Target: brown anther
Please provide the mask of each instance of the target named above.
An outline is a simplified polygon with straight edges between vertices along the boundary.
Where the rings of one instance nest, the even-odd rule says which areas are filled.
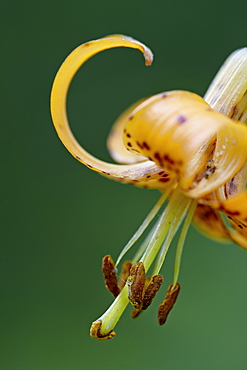
[[[158,323],[161,325],[163,325],[166,321],[169,313],[172,309],[175,303],[179,293],[180,289],[180,284],[178,283],[174,284],[176,285],[171,284],[168,288],[166,296],[164,300],[159,307],[158,312]]]
[[[131,312],[131,317],[134,318],[138,317],[142,312],[142,306],[139,308],[134,308]],[[146,289],[149,285],[151,280],[151,277],[148,277],[145,281],[144,286],[144,290],[143,288],[144,293]]]
[[[106,255],[102,260],[102,271],[104,276],[105,284],[106,288],[110,291],[115,298],[117,297],[120,292],[120,290],[117,283],[116,269],[114,265],[113,261],[110,255]]]
[[[143,290],[145,282],[145,271],[144,266],[142,262],[138,262],[132,266],[130,270],[130,274],[127,281],[128,289],[128,297],[132,305],[136,308],[141,308],[142,304]]]
[[[142,310],[146,310],[148,308],[152,301],[159,289],[163,281],[163,276],[159,274],[154,276],[153,276],[150,283],[145,290],[143,298]]]
[[[110,332],[106,334],[102,334],[101,331],[102,322],[99,320],[94,322],[93,322],[91,327],[90,330],[90,335],[91,337],[99,340],[102,341],[110,339],[111,339],[117,334],[113,331],[110,331]]]
[[[132,318],[136,318],[142,313],[142,309],[140,308],[134,308],[131,312],[131,316]]]
[[[130,261],[126,261],[122,264],[122,268],[120,276],[118,285],[120,290],[121,291],[125,285],[130,273],[131,265],[132,267],[132,262]]]

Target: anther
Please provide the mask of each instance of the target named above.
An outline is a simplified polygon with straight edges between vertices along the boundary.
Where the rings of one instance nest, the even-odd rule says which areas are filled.
[[[163,281],[163,276],[159,274],[154,276],[153,276],[150,283],[147,287],[144,293],[143,299],[142,310],[146,310],[152,302],[152,301],[159,289]]]
[[[136,318],[142,313],[142,309],[140,308],[134,308],[131,312],[131,316],[132,318]]]
[[[168,288],[166,296],[164,300],[159,307],[158,312],[158,323],[161,325],[163,325],[166,321],[169,313],[172,309],[177,299],[180,289],[180,284],[178,283],[174,284],[176,285],[171,284]]]
[[[113,261],[110,255],[106,255],[102,260],[102,271],[104,276],[105,284],[106,288],[110,291],[115,298],[117,297],[120,292],[120,290],[117,283],[116,269],[114,265]]]
[[[207,180],[216,170],[216,166],[214,165],[214,161],[211,159],[210,159],[207,164],[205,174],[204,176]]]
[[[130,273],[131,265],[132,267],[132,262],[130,261],[126,261],[122,264],[122,268],[119,280],[119,284],[118,284],[120,291],[122,290],[125,285]]]
[[[132,305],[137,309],[142,307],[143,287],[144,289],[145,279],[145,271],[144,266],[142,262],[138,262],[132,266],[130,270],[130,274],[127,281],[128,289],[128,297]]]
[[[106,334],[102,334],[101,331],[102,322],[99,320],[94,322],[93,322],[91,327],[90,330],[90,336],[93,338],[97,339],[101,341],[111,339],[117,334],[113,331],[110,331],[110,332]]]
[[[142,311],[142,306],[138,307],[140,308],[134,308],[131,312],[131,317],[134,318],[138,317],[142,312],[143,310]],[[144,287],[143,292],[143,297],[145,294],[145,292],[151,281],[151,277],[149,277],[145,279]]]

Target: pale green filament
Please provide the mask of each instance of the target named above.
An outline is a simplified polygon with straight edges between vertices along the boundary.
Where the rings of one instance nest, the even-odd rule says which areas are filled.
[[[170,228],[177,230],[181,222],[181,217],[183,218],[186,211],[191,203],[191,200],[186,197],[181,193],[180,189],[177,188],[171,198],[166,208],[163,212],[153,229],[152,236],[147,237],[150,241],[140,261],[143,262],[146,272],[153,262],[165,238],[169,232]],[[102,323],[100,331],[101,335],[105,335],[109,333],[115,326],[128,303],[128,289],[127,284],[109,308],[97,321],[100,320]]]
[[[190,205],[190,207],[184,222],[181,232],[177,246],[175,259],[174,268],[174,276],[173,285],[177,284],[180,269],[181,259],[183,248],[187,233],[193,217],[197,204],[194,200]]]
[[[132,246],[139,238],[143,233],[153,219],[156,215],[167,198],[174,184],[174,182],[172,182],[167,188],[150,212],[141,225],[129,241],[125,246],[121,252],[117,260],[116,265],[117,266],[122,258]]]
[[[160,271],[161,268],[163,264],[170,245],[177,231],[185,216],[192,201],[187,199],[183,199],[181,206],[176,215],[176,217],[171,225],[169,231],[161,249],[158,257],[155,264],[154,270],[152,275],[157,275]]]
[[[140,261],[143,262],[146,272],[154,260],[161,246],[171,227],[177,229],[181,221],[180,220],[183,215],[184,211],[187,206],[191,201],[190,199],[184,196],[179,188],[177,188],[171,198],[165,210],[159,219],[154,233],[149,244],[144,253]]]
[[[143,242],[140,246],[136,253],[132,259],[132,262],[135,263],[139,260],[145,251],[151,240],[156,228],[158,221],[156,221],[155,225],[153,227],[150,231],[149,233]]]

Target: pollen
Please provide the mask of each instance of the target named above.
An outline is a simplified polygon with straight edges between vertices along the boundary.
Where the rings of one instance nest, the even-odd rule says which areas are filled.
[[[106,334],[102,334],[101,331],[102,322],[99,319],[92,324],[90,331],[90,335],[91,337],[99,340],[102,341],[106,340],[111,339],[117,334],[112,330],[108,333]]]
[[[177,299],[180,289],[180,284],[176,282],[175,287],[172,283],[168,288],[168,290],[166,296],[164,300],[159,307],[158,314],[158,321],[159,325],[163,325],[166,322],[168,315],[172,309]]]
[[[120,292],[120,290],[118,286],[116,273],[116,269],[114,265],[113,261],[110,255],[107,255],[103,258],[102,263],[102,271],[104,276],[105,284],[106,288],[111,292],[114,297],[117,297]]]
[[[128,297],[131,304],[137,309],[142,307],[143,290],[145,282],[145,270],[142,262],[138,262],[132,266],[130,270],[130,274],[127,281],[128,289]]]

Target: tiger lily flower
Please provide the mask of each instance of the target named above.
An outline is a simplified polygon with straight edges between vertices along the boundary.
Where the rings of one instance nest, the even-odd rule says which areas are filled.
[[[78,47],[69,55],[60,68],[55,78],[51,95],[51,109],[53,121],[59,137],[70,153],[79,161],[91,169],[111,179],[145,188],[157,189],[162,193],[159,200],[120,254],[115,265],[109,255],[104,258],[102,267],[106,285],[116,298],[110,307],[91,327],[91,336],[101,340],[111,339],[115,336],[114,328],[129,301],[135,308],[133,318],[146,309],[153,299],[163,280],[159,273],[174,235],[182,224],[181,232],[176,251],[173,281],[169,288],[165,299],[159,307],[158,320],[161,325],[165,322],[168,314],[176,300],[179,290],[178,278],[183,247],[189,225],[193,221],[198,228],[208,236],[221,241],[233,241],[243,248],[247,250],[247,193],[245,189],[247,176],[247,48],[238,50],[231,54],[219,71],[203,98],[189,91],[177,91],[163,92],[135,104],[122,114],[113,126],[108,139],[108,148],[112,156],[119,164],[111,164],[97,159],[84,150],[74,137],[70,129],[66,112],[66,99],[69,86],[77,70],[91,57],[101,51],[116,47],[127,47],[137,49],[143,53],[147,66],[152,63],[152,52],[143,44],[129,37],[119,35],[115,35],[86,43]],[[131,261],[123,265],[122,280],[118,285],[116,273],[116,267],[122,258],[157,215],[158,211],[162,212]],[[152,265],[154,270],[148,280],[145,275]],[[168,203],[164,206],[166,199]]]

